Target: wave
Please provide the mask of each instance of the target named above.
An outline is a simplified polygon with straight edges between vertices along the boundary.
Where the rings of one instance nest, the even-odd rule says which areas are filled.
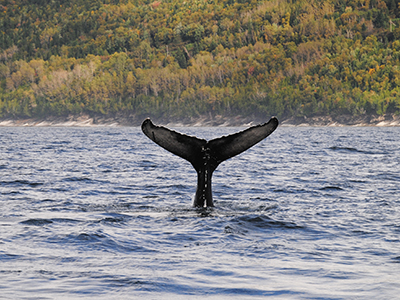
[[[49,219],[43,219],[37,218],[39,219],[30,219],[23,221],[20,222],[20,224],[31,225],[37,226],[41,226],[53,223],[53,221]]]
[[[236,217],[231,220],[232,223],[237,223],[235,224],[239,225],[244,228],[248,228],[253,227],[251,228],[272,229],[301,229],[304,227],[302,226],[296,225],[295,223],[291,222],[280,221],[274,220],[267,216],[259,215],[256,216],[252,215],[245,215],[237,217]]]
[[[366,154],[370,154],[374,155],[379,154],[387,154],[387,152],[383,151],[372,151],[362,150],[352,147],[348,147],[332,146],[327,149],[339,152],[357,153]]]
[[[18,185],[27,185],[32,187],[36,187],[45,184],[42,182],[37,182],[25,180],[16,180],[12,181],[0,181],[0,186],[4,186],[11,185],[9,186]]]
[[[326,186],[321,188],[318,190],[324,191],[328,191],[326,190],[330,191],[335,190],[339,190],[337,191],[343,190],[343,188],[336,186]]]
[[[87,177],[69,177],[65,178],[61,181],[68,182],[81,182],[79,181],[89,182],[93,181],[93,180]]]
[[[331,150],[339,151],[352,152],[358,152],[362,153],[364,151],[361,151],[355,148],[349,147],[345,147],[333,146],[328,148]]]
[[[49,219],[43,218],[31,218],[33,219],[28,219],[20,222],[20,224],[36,226],[41,226],[50,224],[55,223],[72,223],[81,222],[80,220],[67,218],[53,218]]]

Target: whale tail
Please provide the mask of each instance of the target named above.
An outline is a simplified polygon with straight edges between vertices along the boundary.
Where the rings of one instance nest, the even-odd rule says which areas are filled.
[[[199,207],[203,207],[205,202],[207,206],[213,206],[211,187],[211,175],[220,163],[243,152],[256,144],[271,134],[277,127],[279,122],[274,116],[267,123],[251,127],[245,130],[231,135],[225,136],[208,141],[192,136],[185,135],[161,126],[157,126],[152,123],[150,119],[146,119],[142,124],[142,132],[155,143],[174,154],[190,162],[198,174],[198,185],[195,198],[194,205]]]
[[[158,145],[176,155],[190,162],[197,171],[203,163],[203,157],[202,153],[205,149],[209,149],[211,162],[215,169],[220,163],[245,151],[270,135],[277,127],[279,123],[277,118],[273,117],[267,123],[251,127],[245,130],[231,135],[225,136],[208,141],[192,136],[185,135],[161,126],[157,126],[152,123],[150,119],[146,119],[142,125],[142,130],[145,135]]]

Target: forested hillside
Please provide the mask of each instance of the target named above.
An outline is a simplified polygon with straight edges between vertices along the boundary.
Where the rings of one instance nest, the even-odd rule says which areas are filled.
[[[111,115],[117,113],[176,118],[195,117],[203,115],[244,116],[274,115],[281,117],[349,114],[354,115],[396,113],[400,112],[400,4],[393,0],[259,0],[155,0],[2,0],[0,6],[0,117],[16,118],[58,116],[81,113]]]

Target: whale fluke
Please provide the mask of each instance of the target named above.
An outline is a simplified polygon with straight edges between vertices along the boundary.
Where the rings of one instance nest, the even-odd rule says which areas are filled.
[[[279,123],[277,118],[273,117],[267,123],[251,127],[245,130],[231,135],[225,136],[208,141],[192,136],[185,135],[161,126],[157,126],[152,123],[150,119],[145,119],[141,126],[144,134],[157,144],[172,153],[190,162],[198,174],[198,183],[194,203],[194,207],[214,206],[212,198],[211,181],[212,174],[217,167],[222,162],[243,152],[256,144],[271,134],[277,127]]]

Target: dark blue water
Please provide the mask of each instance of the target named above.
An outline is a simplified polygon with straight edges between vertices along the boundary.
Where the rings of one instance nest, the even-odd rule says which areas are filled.
[[[0,299],[133,299],[138,298],[151,299],[224,298],[249,299],[270,297],[276,299],[400,299],[400,128],[296,128],[280,127],[270,137],[241,155],[222,163],[214,174],[213,188],[216,207],[211,209],[195,209],[191,207],[196,185],[196,175],[190,164],[160,148],[144,136],[138,128],[0,128]],[[235,132],[239,128],[178,128],[183,132],[206,138],[211,138]]]

